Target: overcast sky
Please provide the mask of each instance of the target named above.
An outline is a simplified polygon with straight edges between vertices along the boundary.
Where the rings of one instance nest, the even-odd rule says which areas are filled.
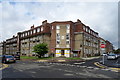
[[[11,38],[12,36],[17,34],[17,32],[21,32],[30,29],[30,28],[33,24],[36,26],[41,25],[42,21],[47,20],[49,21],[47,22],[60,21],[68,21],[70,20],[74,22],[78,20],[76,19],[80,19],[85,25],[90,26],[90,28],[94,30],[100,34],[98,35],[106,40],[109,40],[115,47],[116,49],[118,46],[118,2],[67,2],[33,2],[29,1],[25,2],[17,2],[11,1],[13,2],[7,1],[2,1],[4,2],[0,2],[0,8],[2,13],[0,13],[0,22],[2,22],[2,24],[0,26],[0,31],[1,33],[0,38],[1,36],[0,41],[2,41],[6,39]]]

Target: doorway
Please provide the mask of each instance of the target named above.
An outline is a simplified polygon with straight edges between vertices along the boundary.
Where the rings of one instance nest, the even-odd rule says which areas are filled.
[[[64,56],[64,50],[61,50],[61,55]]]

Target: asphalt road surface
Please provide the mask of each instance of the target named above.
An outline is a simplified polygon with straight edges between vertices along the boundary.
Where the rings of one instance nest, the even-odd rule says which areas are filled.
[[[101,56],[100,58],[89,60],[86,61],[82,63],[78,61],[77,63],[76,61],[70,62],[66,62],[65,64],[78,65],[92,67],[97,67],[97,66],[93,64],[96,62],[100,62],[102,64],[103,59],[102,58]],[[120,68],[120,56],[118,59],[112,60],[107,60],[107,56],[105,56],[104,59],[104,65],[109,67]]]
[[[40,63],[24,61],[17,61],[16,63],[8,64],[10,66],[2,70],[2,78],[118,78],[119,77],[118,73],[106,70],[103,69],[103,70],[96,68],[87,68],[75,65],[67,65],[61,64],[45,63]],[[116,80],[118,80],[118,79],[114,79]],[[111,79],[113,80],[115,80],[113,79]]]

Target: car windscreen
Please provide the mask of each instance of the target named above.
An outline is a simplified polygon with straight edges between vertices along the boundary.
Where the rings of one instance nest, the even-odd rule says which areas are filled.
[[[13,58],[13,56],[4,56],[7,58]]]
[[[115,56],[115,54],[111,54],[108,56]]]

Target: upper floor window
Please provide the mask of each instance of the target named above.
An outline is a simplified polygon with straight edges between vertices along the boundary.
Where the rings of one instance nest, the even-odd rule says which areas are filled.
[[[66,38],[68,41],[69,37],[69,33],[66,34]]]
[[[24,34],[23,32],[23,36],[24,38]]]
[[[40,32],[40,28],[37,28],[37,32]]]
[[[83,26],[83,30],[85,31],[85,26]]]
[[[33,33],[36,33],[36,30],[34,29]]]
[[[29,31],[28,34],[29,36]]]
[[[56,26],[56,29],[60,29],[60,26]]]
[[[41,31],[43,31],[43,27],[41,27]]]
[[[52,28],[53,30],[53,25]]]
[[[32,34],[32,30],[30,33]]]
[[[61,34],[57,33],[57,40],[60,40],[60,35]]]
[[[25,36],[27,36],[27,32],[26,31]]]
[[[89,30],[89,34],[91,32],[90,28]]]
[[[68,30],[69,28],[70,30],[70,25],[69,24],[66,26]]]

